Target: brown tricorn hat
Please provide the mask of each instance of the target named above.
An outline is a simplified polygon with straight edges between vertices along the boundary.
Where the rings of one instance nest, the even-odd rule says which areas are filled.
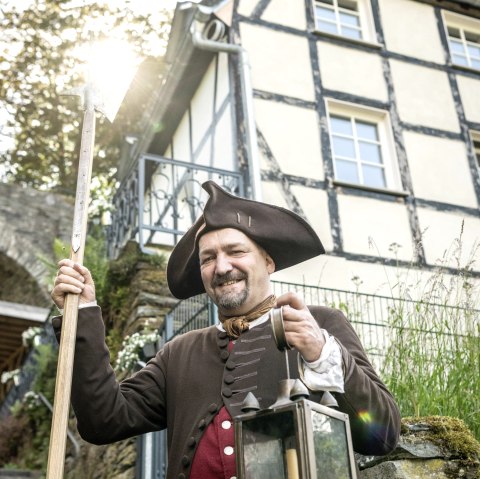
[[[200,236],[210,231],[226,228],[238,229],[263,248],[274,259],[276,271],[292,266],[326,252],[323,245],[311,226],[301,217],[285,208],[237,197],[226,192],[213,181],[207,181],[202,186],[210,196],[204,208],[203,214],[178,242],[171,254],[167,267],[167,279],[170,290],[176,298],[185,299],[205,292],[200,271],[198,243]]]

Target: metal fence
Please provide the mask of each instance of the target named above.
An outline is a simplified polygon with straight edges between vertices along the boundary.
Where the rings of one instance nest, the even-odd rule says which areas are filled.
[[[277,297],[287,292],[295,292],[301,295],[307,305],[324,305],[341,310],[353,326],[374,366],[380,370],[386,355],[395,338],[407,330],[422,336],[426,345],[435,337],[443,336],[445,346],[462,336],[466,336],[478,331],[480,320],[480,310],[443,304],[348,291],[291,283],[272,281],[273,289]],[[166,317],[164,339],[166,341],[179,334],[213,324],[216,320],[215,306],[205,294],[179,302]],[[440,329],[440,324],[446,326]]]

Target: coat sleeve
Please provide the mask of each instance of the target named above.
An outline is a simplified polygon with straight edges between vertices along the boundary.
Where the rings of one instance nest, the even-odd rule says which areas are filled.
[[[109,352],[105,342],[105,332],[100,309],[96,306],[79,310],[75,355],[73,373],[71,400],[76,417],[78,430],[82,438],[93,444],[106,444],[140,434],[165,428],[166,419],[165,402],[165,376],[167,351],[163,350],[139,372],[121,383],[117,382],[114,371],[110,365]],[[57,338],[60,338],[61,317],[56,317],[52,322]]]
[[[400,414],[399,409],[394,399],[371,365],[356,333],[351,325],[341,311],[324,307],[310,307],[311,311],[321,326],[334,336],[340,346],[343,361],[345,385],[343,393],[334,393],[341,411],[349,415],[353,443],[355,451],[365,455],[382,455],[391,452],[397,445],[400,433]]]

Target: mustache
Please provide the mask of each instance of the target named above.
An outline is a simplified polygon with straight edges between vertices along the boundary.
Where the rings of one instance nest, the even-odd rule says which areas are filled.
[[[215,275],[215,276],[212,281],[212,287],[220,286],[224,283],[231,281],[238,281],[243,280],[247,278],[247,276],[245,273],[237,272],[230,272],[223,275]]]

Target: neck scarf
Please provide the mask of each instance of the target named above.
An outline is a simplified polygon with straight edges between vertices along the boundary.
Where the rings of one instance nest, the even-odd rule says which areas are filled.
[[[243,331],[249,330],[249,323],[254,320],[262,316],[270,310],[276,303],[276,295],[271,295],[258,305],[244,315],[234,316],[224,316],[219,311],[219,319],[229,337],[233,339],[237,339]]]

